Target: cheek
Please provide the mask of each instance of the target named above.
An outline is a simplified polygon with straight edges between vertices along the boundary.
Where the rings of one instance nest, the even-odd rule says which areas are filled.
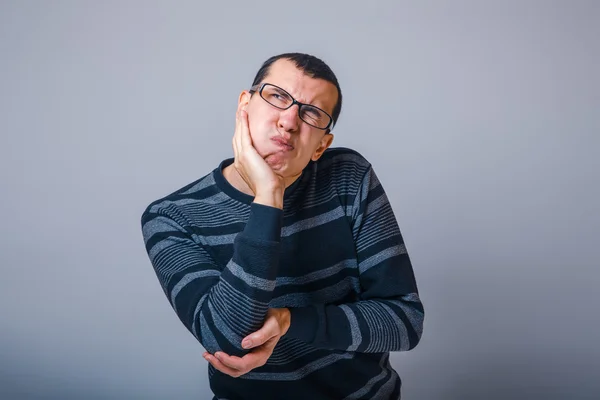
[[[270,110],[264,110],[257,107],[249,110],[249,126],[251,134],[256,134],[257,138],[263,135],[264,132],[268,132],[277,120],[276,116],[271,112],[267,112]]]
[[[261,156],[264,157],[266,156],[269,150],[269,140],[268,142],[269,133],[268,122],[260,118],[256,118],[254,119],[249,119],[249,124],[250,136],[252,141],[252,145]]]
[[[301,150],[299,153],[299,158],[300,158],[302,162],[308,162],[312,157],[314,153],[320,145],[320,141],[317,141],[309,139],[305,141],[304,140],[301,146]]]
[[[263,125],[263,120],[260,115],[253,113],[251,117],[249,113],[248,124],[250,135],[253,141],[254,142],[259,141],[262,135],[261,134],[264,130]]]

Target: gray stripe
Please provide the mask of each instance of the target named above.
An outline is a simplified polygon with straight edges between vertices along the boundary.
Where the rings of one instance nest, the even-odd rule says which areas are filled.
[[[235,329],[235,333],[240,336],[246,336],[248,328],[254,332],[264,319],[269,306],[265,303],[261,303],[248,298],[245,294],[241,293],[222,279],[212,292],[212,305],[214,309],[219,315],[223,322],[233,330]]]
[[[386,216],[391,210],[388,199],[385,193],[383,193],[377,198],[368,203],[363,213],[358,216],[354,224],[353,233],[355,236],[359,228],[366,229],[372,229],[376,227],[385,226],[385,220],[393,219],[396,223],[393,213],[386,218]],[[376,224],[369,224],[367,221],[373,218],[379,222]],[[380,208],[389,206],[381,212]],[[363,219],[368,220],[363,222]],[[388,210],[388,213],[384,212]],[[383,216],[379,215],[377,214],[382,214]]]
[[[156,213],[162,208],[167,208],[170,206],[184,206],[189,204],[200,203],[203,201],[201,200],[190,198],[182,198],[184,199],[172,200],[165,200],[152,206],[149,211],[152,213]]]
[[[202,345],[206,350],[212,354],[215,352],[220,350],[220,347],[215,338],[203,314],[200,314],[200,335],[201,339],[200,341]]]
[[[340,206],[333,210],[326,213],[299,221],[289,226],[282,227],[281,232],[281,237],[286,237],[298,232],[319,226],[345,216],[343,208]],[[218,235],[208,235],[200,237],[196,235],[191,235],[196,242],[201,242],[210,246],[232,244],[239,233],[232,233],[234,234]]]
[[[234,232],[233,234],[205,236],[192,235],[193,239],[198,242],[204,243],[208,246],[222,245],[229,244],[233,244],[236,236],[239,234]]]
[[[343,153],[337,155],[334,157],[326,159],[322,158],[318,164],[314,163],[314,170],[317,170],[317,166],[321,170],[327,170],[331,164],[335,163],[339,165],[345,163],[345,162],[350,163],[358,169],[364,169],[369,168],[371,164],[363,157],[354,153]],[[329,173],[329,171],[326,172]]]
[[[185,245],[173,245],[165,249],[154,258],[153,261],[157,274],[158,273],[165,277],[169,282],[174,273],[184,270],[187,265],[201,264],[205,262],[205,260],[199,258],[199,254],[195,254],[188,250]]]
[[[387,370],[383,368],[386,359],[388,355],[387,353],[382,356],[379,365],[382,370],[378,375],[372,378],[360,389],[352,393],[342,400],[356,400],[364,396],[380,381],[386,377]],[[374,397],[372,398],[376,399],[379,397]]]
[[[182,194],[190,194],[194,192],[198,191],[215,184],[214,174],[210,174],[203,179],[195,185],[190,188],[186,191],[181,193]]]
[[[356,351],[356,350],[362,341],[362,336],[358,322],[356,316],[353,311],[349,306],[343,304],[338,306],[343,310],[347,317],[349,321],[351,329],[352,341],[351,345],[347,349],[347,351]]]
[[[417,293],[412,293],[402,296],[402,298],[404,301],[411,302],[421,302],[419,297]]]
[[[267,363],[271,366],[278,365],[287,365],[295,360],[308,354],[316,352],[320,350],[312,346],[310,346],[305,343],[295,339],[288,339],[284,336],[283,336],[269,358]]]
[[[231,302],[234,302],[236,308],[240,308],[240,305],[244,305],[244,312],[247,312],[251,316],[257,314],[256,309],[268,308],[268,303],[262,302],[248,296],[246,293],[242,292],[225,280],[221,280],[218,286],[215,286],[214,295],[223,301],[223,303],[232,306]],[[260,319],[264,319],[264,314],[260,313]]]
[[[345,216],[342,206],[340,206],[335,209],[319,215],[317,216],[305,219],[288,226],[282,227],[281,234],[282,237],[286,237],[298,232],[316,227],[327,223],[334,220]]]
[[[391,238],[400,234],[399,230],[392,227],[389,227],[390,223],[387,228],[380,229],[368,236],[363,236],[359,238],[356,244],[356,248],[357,252],[361,252],[383,240]]]
[[[230,261],[227,266],[228,270],[235,276],[243,281],[248,285],[252,287],[267,291],[271,291],[274,289],[276,281],[274,280],[269,280],[255,276],[246,272],[243,268],[233,261]]]
[[[192,332],[195,337],[199,339],[200,339],[196,329],[196,325],[195,321],[197,320],[197,316],[205,300],[208,295],[208,293],[202,296],[197,304],[196,308],[193,315],[192,326]]]
[[[295,371],[283,373],[266,373],[250,372],[240,377],[239,379],[250,379],[274,381],[294,381],[300,379],[309,374],[315,371],[323,368],[340,360],[347,359],[352,359],[355,355],[352,353],[345,353],[341,354],[332,354],[312,362],[300,368]]]
[[[383,309],[388,312],[396,325],[390,329],[396,329],[399,334],[400,338],[400,350],[408,350],[410,346],[408,338],[408,333],[405,325],[397,314],[387,305],[382,303],[378,303]],[[381,337],[381,329],[379,332],[372,331],[372,334],[376,334],[379,333]],[[383,348],[381,351],[385,351]]]
[[[225,212],[220,212],[217,210],[211,210],[207,208],[206,210],[199,210],[198,208],[188,211],[186,210],[188,215],[195,220],[202,220],[202,228],[221,227],[238,223],[245,223],[248,219],[239,213]]]
[[[216,330],[217,328],[222,335],[235,347],[242,351],[241,342],[243,338],[231,330],[229,326],[225,323],[221,317],[215,310],[209,301],[208,306],[211,313],[214,323]]]
[[[353,205],[353,212],[352,216],[354,220],[354,226],[357,227],[362,224],[363,214],[358,214],[360,210],[360,206],[367,197],[369,192],[369,184],[370,170],[364,173],[365,174],[361,183],[358,189],[359,191],[356,196]]]
[[[349,276],[340,281],[335,284],[313,292],[304,292],[290,293],[277,297],[273,298],[269,304],[269,307],[273,308],[290,307],[300,307],[309,306],[316,303],[321,304],[327,304],[337,301],[349,292],[355,285],[359,278]]]
[[[367,342],[367,347],[365,351],[372,352],[379,350],[379,344],[382,334],[384,337],[387,333],[386,328],[390,323],[383,318],[377,315],[378,309],[372,306],[372,301],[366,301],[366,302],[357,304],[357,307],[365,321],[370,333],[369,342]]]
[[[331,267],[309,273],[308,274],[296,277],[276,277],[276,283],[278,288],[282,286],[289,285],[299,285],[308,283],[320,280],[334,275],[347,268],[357,268],[357,263],[355,259],[348,259],[342,261]]]
[[[378,211],[381,207],[386,207],[384,206],[388,205],[388,201],[387,197],[385,193],[381,193],[378,198],[372,199],[368,204],[367,202],[365,212],[366,218],[367,218]],[[360,200],[363,201],[367,198],[367,196],[363,196],[364,197]],[[369,192],[367,192],[368,196]]]
[[[343,208],[340,206],[335,209],[320,215],[299,221],[291,225],[282,227],[281,232],[281,237],[286,237],[301,231],[313,228],[327,223],[345,216]],[[201,238],[205,243],[211,246],[218,245],[229,244],[233,243],[237,233],[233,233],[235,234],[204,236]],[[194,235],[194,240],[198,241],[200,239]]]
[[[184,243],[186,241],[183,239],[172,237],[170,237],[168,238],[163,239],[155,244],[149,251],[149,256],[153,259],[162,251],[170,247],[175,245]],[[179,243],[176,242],[181,242]]]
[[[376,224],[371,225],[367,228],[365,228],[361,231],[361,235],[357,239],[357,251],[359,252],[380,241],[400,234],[399,228],[395,219],[391,218],[384,219],[380,219]]]
[[[204,223],[213,224],[222,220],[225,219],[241,222],[247,220],[249,215],[249,209],[237,209],[232,207],[228,207],[220,205],[216,206],[211,204],[200,203],[189,207],[182,208],[188,216],[193,218],[195,220],[201,220],[203,228],[206,224]],[[223,225],[226,225],[225,220]]]
[[[398,379],[398,375],[392,369],[391,374],[391,375],[389,379],[377,392],[373,397],[375,399],[389,399],[395,387],[396,381]]]
[[[376,198],[371,201],[368,205],[369,214],[370,213],[372,213],[380,208],[388,205],[389,204],[386,193],[382,192],[379,197]]]
[[[285,237],[301,231],[316,227],[345,216],[341,206],[336,209],[318,216],[299,221],[289,226],[282,227],[281,232],[281,237]],[[199,242],[200,240],[210,246],[232,244],[238,234],[237,232],[232,234],[220,235],[208,235],[200,237],[196,235],[192,235],[195,241]]]
[[[171,302],[174,308],[175,306],[175,300],[178,294],[187,284],[196,279],[205,277],[210,276],[219,276],[221,271],[213,270],[202,270],[204,271],[199,271],[191,273],[186,274],[175,286],[171,292]]]
[[[165,233],[165,228],[167,227],[171,230],[181,232],[185,231],[179,226],[171,219],[167,217],[162,215],[158,215],[144,224],[142,228],[145,234],[148,239],[153,235],[157,233]]]
[[[402,301],[394,300],[390,300],[390,303],[394,304],[400,308],[401,308],[409,320],[419,339],[420,339],[422,335],[423,327],[424,315],[420,311],[413,307]],[[416,300],[408,300],[414,302],[419,302],[418,296],[414,293],[414,297],[416,297]],[[407,299],[409,296],[413,299],[413,294],[403,297],[403,299]]]
[[[230,199],[224,192],[219,192],[215,194],[207,197],[198,199],[194,198],[193,202],[180,204],[179,205],[183,206],[194,205],[197,207],[209,209],[208,208],[209,205],[216,205],[224,203]]]
[[[407,253],[404,245],[399,246],[391,247],[380,252],[359,263],[359,271],[362,275],[364,273],[372,267],[392,257]]]

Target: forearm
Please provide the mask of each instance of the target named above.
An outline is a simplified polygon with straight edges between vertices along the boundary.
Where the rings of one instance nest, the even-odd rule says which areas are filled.
[[[424,314],[423,306],[419,298],[415,277],[400,230],[384,190],[372,168],[368,168],[362,177],[361,184],[357,191],[350,214],[352,218],[352,232],[356,253],[360,286],[358,301],[339,305],[317,305],[291,310],[291,324],[288,335],[319,347],[349,351],[366,352],[406,351],[415,347],[419,341],[422,333]]]
[[[215,262],[212,251],[203,237],[197,237],[185,227],[190,225],[182,213],[172,208],[167,211],[157,206],[146,211],[142,218],[142,228],[147,251],[165,293],[178,317],[205,348],[213,351],[228,349],[230,354],[241,354],[240,342],[242,337],[260,328],[265,317],[275,284],[279,263],[282,210],[256,204],[251,207],[249,218],[243,231],[236,235],[231,258],[224,267]]]
[[[319,305],[291,309],[291,325],[286,335],[308,343],[316,347],[339,350],[364,352],[407,351],[416,346],[421,337],[423,321],[423,308],[417,293],[390,299],[376,299],[366,300],[340,305]]]
[[[229,354],[240,355],[245,353],[241,346],[242,338],[260,328],[264,321],[273,292],[279,264],[281,217],[281,210],[259,205],[253,205],[248,222],[244,230],[235,237],[233,257],[222,272],[218,281],[205,296],[200,298],[192,314],[187,316],[193,323],[193,331],[206,349],[211,352],[222,350]]]

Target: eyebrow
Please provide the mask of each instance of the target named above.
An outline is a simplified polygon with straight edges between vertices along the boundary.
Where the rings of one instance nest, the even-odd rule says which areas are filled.
[[[318,109],[328,114],[329,116],[329,112],[325,110],[322,106],[318,106],[314,104],[302,102],[294,97],[290,92],[283,88],[279,87],[280,86],[275,84],[271,83],[269,84],[273,85],[276,90],[286,94],[297,101],[307,106],[310,106]],[[270,83],[268,82],[262,82],[265,83]]]

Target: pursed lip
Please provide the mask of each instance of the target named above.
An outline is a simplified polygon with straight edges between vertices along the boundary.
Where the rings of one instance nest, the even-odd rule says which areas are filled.
[[[291,143],[280,137],[274,137],[270,139],[282,148],[289,150],[293,150],[294,148],[292,144],[291,146]]]

